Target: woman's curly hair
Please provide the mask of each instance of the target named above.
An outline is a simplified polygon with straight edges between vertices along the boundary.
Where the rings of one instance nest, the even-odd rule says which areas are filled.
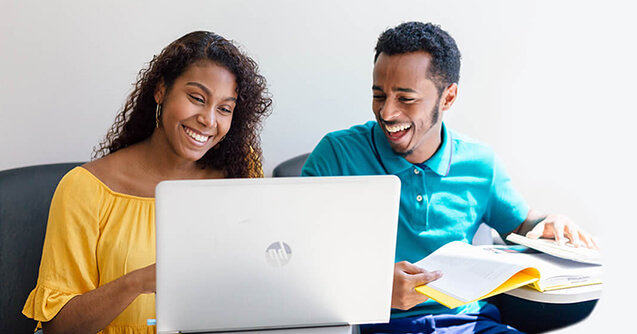
[[[155,129],[155,118],[156,102],[153,94],[162,80],[168,92],[178,77],[191,65],[202,60],[210,60],[224,67],[235,75],[238,95],[230,128],[224,140],[218,146],[208,151],[198,162],[202,167],[223,170],[228,178],[237,178],[262,176],[261,150],[259,133],[262,129],[262,122],[269,114],[272,100],[264,77],[258,73],[258,66],[255,61],[240,51],[231,41],[211,32],[195,31],[178,39],[163,49],[161,53],[153,58],[148,67],[141,70],[138,75],[137,81],[122,110],[116,117],[115,122],[107,133],[105,139],[94,149],[93,158],[99,158],[149,138]]]

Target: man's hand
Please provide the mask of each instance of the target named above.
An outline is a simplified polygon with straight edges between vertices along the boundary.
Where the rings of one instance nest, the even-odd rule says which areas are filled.
[[[569,218],[566,216],[558,214],[552,214],[548,215],[530,230],[525,236],[532,239],[545,238],[553,238],[560,244],[565,244],[568,240],[576,247],[584,246],[593,249],[599,249],[599,247],[592,236],[583,230]]]
[[[392,297],[392,303],[391,307],[403,310],[409,309],[429,299],[428,297],[416,291],[415,292],[415,287],[423,285],[436,280],[442,277],[442,273],[438,271],[429,272],[406,261],[395,263]]]

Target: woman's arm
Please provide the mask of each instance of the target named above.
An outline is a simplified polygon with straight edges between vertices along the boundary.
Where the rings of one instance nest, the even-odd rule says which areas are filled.
[[[66,333],[97,333],[109,324],[120,314],[141,294],[155,293],[155,263],[144,268],[136,270],[93,290],[73,298],[61,309],[55,317],[48,322],[41,323],[45,334]]]

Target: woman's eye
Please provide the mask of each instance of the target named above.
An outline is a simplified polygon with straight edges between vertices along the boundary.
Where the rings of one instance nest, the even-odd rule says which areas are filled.
[[[198,102],[203,104],[204,103],[206,102],[201,98],[197,96],[191,95],[189,95],[192,99]]]
[[[225,113],[232,113],[232,110],[231,110],[227,108],[221,107],[220,110]]]

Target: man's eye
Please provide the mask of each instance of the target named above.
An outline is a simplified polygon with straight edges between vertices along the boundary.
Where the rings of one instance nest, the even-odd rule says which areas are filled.
[[[385,96],[379,95],[373,95],[373,99],[380,100],[386,99],[385,98]]]
[[[415,100],[414,98],[410,98],[403,97],[399,98],[400,101],[405,102],[410,102]]]

